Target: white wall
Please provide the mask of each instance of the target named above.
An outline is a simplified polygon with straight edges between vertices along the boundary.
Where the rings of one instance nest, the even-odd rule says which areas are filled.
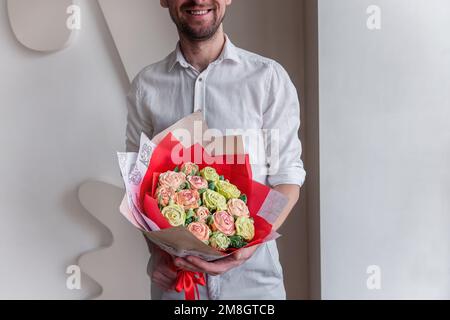
[[[72,28],[67,28],[68,11],[73,13],[72,9],[74,2],[73,0],[36,0],[32,1],[24,0],[6,0],[7,10],[12,31],[20,43],[26,47],[33,50],[43,52],[50,52],[59,50],[67,47],[75,40],[77,32]]]
[[[320,133],[322,296],[327,299],[348,298],[378,299],[403,298],[450,299],[450,125],[450,36],[450,3],[446,0],[369,0],[319,0]],[[382,8],[382,30],[370,32],[366,27],[366,8],[374,3]],[[381,290],[368,290],[366,286],[366,267],[377,264],[381,269]]]
[[[162,8],[159,1],[139,0],[99,0],[100,6],[105,17],[110,31],[113,36],[115,44],[130,80],[131,81],[145,66],[160,60],[167,55],[170,51],[174,50],[178,37],[175,26],[172,22],[166,9]]]
[[[77,187],[86,180],[94,179],[121,185],[115,158],[115,151],[124,149],[124,133],[126,113],[124,95],[127,85],[127,80],[98,6],[91,0],[80,1],[83,13],[83,26],[75,45],[63,51],[50,54],[35,53],[21,46],[15,39],[9,27],[5,0],[0,0],[0,59],[1,63],[0,86],[0,145],[2,152],[0,171],[0,298],[50,298],[73,299],[90,297],[99,293],[100,287],[84,276],[81,290],[69,291],[66,287],[66,266],[75,263],[81,253],[106,244],[110,241],[109,234],[83,208],[77,198]],[[141,268],[145,274],[145,265]]]
[[[102,288],[87,277],[83,277],[81,291],[69,291],[66,287],[66,266],[76,263],[80,253],[110,244],[115,234],[111,234],[83,208],[77,196],[77,188],[87,180],[99,180],[122,186],[115,158],[115,151],[124,149],[124,137],[126,120],[125,95],[129,85],[128,77],[132,78],[140,68],[160,58],[175,46],[174,38],[175,26],[169,32],[165,26],[170,19],[167,12],[162,17],[160,9],[148,10],[148,1],[133,0],[143,10],[122,11],[102,0],[108,25],[96,1],[80,0],[82,12],[82,27],[75,42],[68,49],[50,54],[35,53],[21,46],[14,38],[9,26],[6,11],[6,0],[0,0],[0,60],[3,64],[0,79],[1,114],[0,121],[0,145],[4,151],[0,172],[2,179],[0,183],[0,253],[2,260],[0,267],[0,298],[55,298],[72,299],[93,297],[99,294]],[[234,1],[226,22],[226,30],[237,45],[276,59],[284,65],[302,93],[303,77],[301,3],[294,0],[285,0],[275,14],[270,0]],[[103,287],[103,297],[147,297],[144,292],[148,280],[145,272],[147,253],[144,242],[122,237],[121,233],[119,239],[127,239],[139,258],[122,255],[114,256],[118,250],[103,250],[97,255],[92,251],[84,265],[89,266],[91,273]],[[305,213],[300,205],[290,218],[280,241],[280,249],[285,271],[288,294],[291,299],[308,297],[306,225]],[[125,256],[129,264],[126,270],[142,277],[142,282],[127,293],[113,279],[112,273],[118,267],[107,265],[115,259],[123,263]],[[85,205],[103,222],[110,204],[96,209],[91,198],[83,191]],[[118,191],[98,186],[98,195],[115,197]],[[129,34],[135,35],[127,40],[120,23],[125,23]],[[168,37],[158,40],[158,25]],[[95,184],[90,184],[82,190],[95,190]],[[126,279],[129,275],[124,271],[116,276]],[[142,21],[146,11],[151,21]],[[101,278],[102,268],[109,273]],[[125,222],[120,232],[130,226]],[[110,35],[107,24],[111,29],[114,40]],[[140,18],[132,19],[138,12]]]

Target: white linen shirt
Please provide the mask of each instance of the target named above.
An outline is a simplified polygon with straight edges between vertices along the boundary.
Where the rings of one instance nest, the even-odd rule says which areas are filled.
[[[199,72],[186,61],[178,44],[175,50],[164,59],[143,69],[136,77],[127,96],[128,120],[126,135],[126,151],[138,151],[141,132],[145,133],[151,138],[184,117],[196,111],[202,111],[209,128],[217,129],[223,134],[231,134],[229,130],[280,130],[276,139],[279,154],[277,164],[278,170],[270,170],[272,165],[268,159],[268,150],[272,140],[263,139],[262,146],[252,141],[245,144],[246,151],[250,154],[254,179],[271,186],[283,184],[295,184],[301,186],[304,182],[306,175],[301,158],[302,147],[298,134],[300,123],[300,110],[297,92],[287,73],[280,64],[272,60],[235,47],[227,36],[224,48],[219,58],[210,64],[203,72]],[[259,154],[261,149],[267,154],[262,160]],[[270,175],[270,171],[277,171]]]

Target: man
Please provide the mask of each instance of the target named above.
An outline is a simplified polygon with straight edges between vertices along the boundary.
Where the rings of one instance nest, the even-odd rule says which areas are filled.
[[[209,128],[217,129],[224,133],[228,129],[239,129],[270,130],[279,133],[275,144],[280,148],[277,173],[269,176],[270,166],[253,166],[254,179],[267,184],[287,196],[289,200],[287,207],[274,225],[275,231],[281,226],[299,198],[300,186],[304,183],[305,173],[301,159],[301,143],[297,136],[300,123],[299,105],[297,93],[285,70],[274,61],[235,47],[224,33],[222,24],[226,10],[233,0],[160,0],[161,5],[167,9],[178,30],[179,40],[176,50],[163,60],[144,69],[134,80],[128,98],[127,151],[134,151],[138,149],[140,135],[142,131],[151,137],[194,111],[202,111]],[[266,244],[243,249],[228,258],[215,262],[207,262],[197,257],[175,258],[150,245],[153,263],[150,272],[153,283],[163,290],[162,299],[183,299],[183,293],[174,292],[174,286],[177,268],[207,273],[207,287],[199,287],[201,299],[286,299],[281,266],[275,241],[270,241]],[[268,149],[268,139],[263,147]],[[249,149],[252,155],[252,145]]]

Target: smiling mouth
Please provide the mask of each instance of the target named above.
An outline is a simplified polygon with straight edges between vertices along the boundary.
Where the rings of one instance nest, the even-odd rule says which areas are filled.
[[[186,10],[187,13],[193,16],[202,16],[207,14],[211,12],[214,9],[205,9],[201,10]]]

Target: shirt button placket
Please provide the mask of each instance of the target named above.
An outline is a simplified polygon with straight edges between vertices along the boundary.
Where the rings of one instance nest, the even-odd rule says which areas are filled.
[[[205,72],[200,74],[197,78],[195,83],[194,104],[194,112],[202,111],[204,116],[205,116],[205,108],[204,104],[205,100],[205,82],[206,74]]]

